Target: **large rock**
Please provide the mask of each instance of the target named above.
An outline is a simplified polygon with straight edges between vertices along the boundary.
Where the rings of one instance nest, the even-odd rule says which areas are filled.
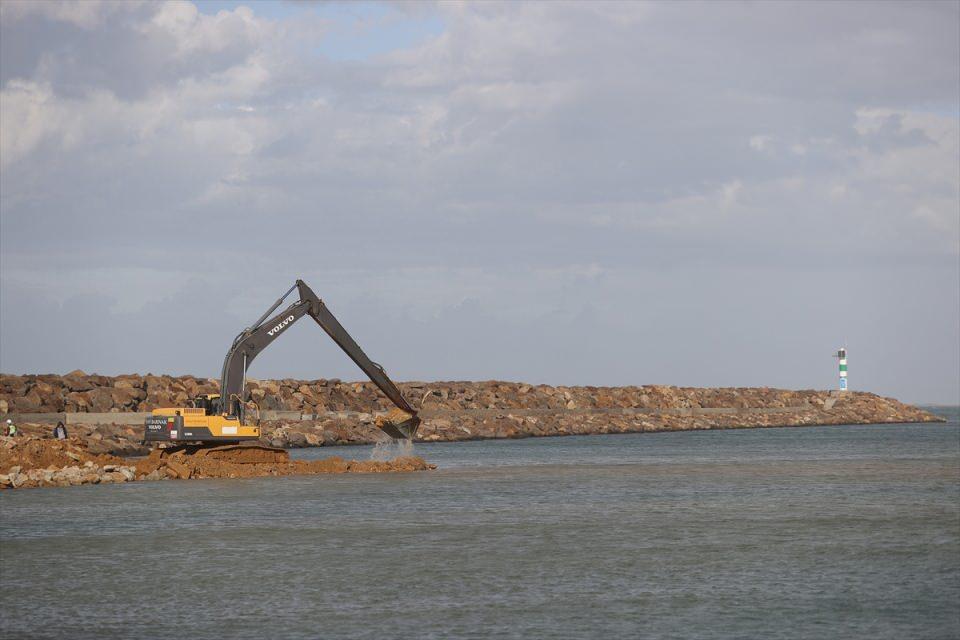
[[[292,431],[287,433],[286,443],[288,447],[297,448],[310,446],[309,445],[307,438],[302,432]]]
[[[31,392],[13,399],[14,406],[17,412],[24,413],[33,413],[42,411],[43,405],[42,400],[39,395],[32,391]]]
[[[91,412],[107,412],[114,407],[113,395],[110,388],[100,387],[91,390],[86,394],[89,400]]]
[[[280,391],[280,385],[275,381],[266,380],[260,382],[260,388],[263,389],[266,394],[277,395]]]
[[[71,392],[82,392],[91,390],[95,388],[94,382],[87,376],[78,370],[64,376],[63,381],[65,387]]]

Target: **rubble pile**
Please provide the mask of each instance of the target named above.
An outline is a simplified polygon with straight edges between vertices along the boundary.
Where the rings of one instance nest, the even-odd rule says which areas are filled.
[[[147,455],[151,447],[141,443],[143,432],[142,426],[132,426],[128,424],[69,424],[68,429],[71,440],[77,442],[83,442],[86,449],[93,455],[107,454],[120,457]],[[19,435],[37,438],[52,438],[53,423],[16,422]]]
[[[356,461],[335,457],[313,461],[291,460],[285,451],[264,451],[256,448],[244,447],[211,455],[190,454],[184,451],[153,449],[147,457],[125,459],[107,454],[94,454],[83,439],[72,437],[65,440],[27,436],[12,437],[0,436],[0,489],[116,483],[173,479],[242,478],[330,473],[373,473],[421,471],[436,468],[417,456],[406,456],[384,461]]]
[[[149,456],[138,461],[136,465],[137,474],[145,479],[164,479],[241,478],[329,473],[375,473],[421,471],[437,468],[416,456],[400,457],[386,461],[365,461],[347,460],[337,457],[309,461],[282,459],[274,460],[268,455],[259,460],[243,453],[258,451],[254,449],[246,452],[242,447],[226,455],[215,456],[191,455],[181,451],[168,455],[163,451],[154,449]]]
[[[73,437],[65,440],[49,439],[28,436],[12,437],[1,436],[0,441],[0,488],[17,488],[127,482],[135,479],[135,469],[130,462],[108,454],[97,454],[91,451],[84,439]]]

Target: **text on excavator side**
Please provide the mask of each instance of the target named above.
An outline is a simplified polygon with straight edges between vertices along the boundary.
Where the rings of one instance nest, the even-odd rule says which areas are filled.
[[[268,335],[271,336],[280,331],[285,327],[292,321],[295,319],[293,315],[290,315],[279,324],[275,326],[275,327],[268,331]]]

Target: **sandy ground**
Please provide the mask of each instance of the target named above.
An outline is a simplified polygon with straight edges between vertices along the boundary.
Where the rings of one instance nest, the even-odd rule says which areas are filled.
[[[0,438],[0,488],[19,488],[170,479],[241,478],[332,473],[377,473],[422,471],[436,468],[417,456],[403,456],[388,460],[355,461],[336,457],[312,461],[290,460],[287,451],[244,446],[218,451],[182,449],[154,450],[146,458],[127,458],[91,452],[83,439],[71,438],[64,440],[26,436]]]

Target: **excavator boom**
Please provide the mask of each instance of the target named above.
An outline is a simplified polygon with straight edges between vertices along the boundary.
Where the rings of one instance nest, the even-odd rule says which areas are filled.
[[[420,419],[381,365],[371,360],[349,334],[319,297],[301,280],[297,280],[294,286],[269,309],[256,323],[239,334],[234,341],[225,358],[222,372],[220,406],[221,414],[242,415],[245,389],[245,374],[254,358],[298,320],[306,315],[312,317],[319,325],[406,417],[402,419],[377,419],[377,426],[393,438],[413,438],[420,423]],[[270,316],[296,288],[300,298],[282,311]]]

